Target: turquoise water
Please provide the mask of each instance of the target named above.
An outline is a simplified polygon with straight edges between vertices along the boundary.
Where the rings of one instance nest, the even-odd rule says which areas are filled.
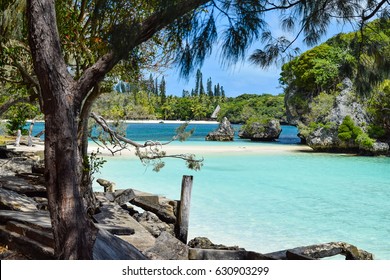
[[[137,159],[126,157],[106,157],[108,161],[97,178],[101,177],[116,182],[119,188],[134,188],[179,199],[182,175],[194,175],[191,210],[189,237],[207,236],[214,242],[229,245],[238,245],[247,249],[265,253],[300,246],[333,241],[345,241],[373,253],[377,259],[390,259],[390,158],[382,157],[362,157],[296,152],[281,152],[273,154],[243,154],[231,153],[205,155],[204,167],[198,172],[189,171],[181,160],[166,160],[166,166],[158,173],[153,172],[151,167],[145,167]],[[150,125],[138,124],[128,126],[128,136],[140,141],[148,139],[160,139],[167,140],[177,125],[159,124]],[[232,143],[221,143],[207,142],[208,146],[212,145],[239,146],[260,145],[264,146],[281,145],[294,145],[300,140],[296,138],[296,129],[292,127],[284,127],[280,141],[276,143],[253,143],[239,139]],[[182,145],[204,145],[204,137],[207,132],[216,128],[216,125],[197,125],[195,137]],[[95,185],[95,189],[101,191],[101,187]]]
[[[152,172],[151,167],[142,166],[139,160],[123,157],[110,157],[98,176],[116,182],[119,188],[135,188],[177,199],[180,195],[181,175],[194,174],[189,237],[207,236],[214,242],[229,245],[238,245],[247,249],[259,251],[263,253],[300,246],[333,241],[345,241],[375,254],[376,259],[390,259],[390,184],[390,158],[359,157],[343,155],[333,155],[297,152],[286,152],[273,154],[240,155],[227,153],[222,155],[214,154],[206,155],[203,169],[197,173],[186,169],[183,162],[176,160],[167,160],[164,169],[159,173]],[[242,141],[233,143],[212,143],[216,145],[242,145]],[[271,144],[250,143],[246,145],[284,145],[280,143]],[[204,143],[199,141],[197,145]]]

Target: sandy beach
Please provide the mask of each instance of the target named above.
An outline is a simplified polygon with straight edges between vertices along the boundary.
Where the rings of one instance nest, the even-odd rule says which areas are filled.
[[[179,143],[179,144],[174,142],[168,145],[164,145],[162,148],[166,153],[171,155],[176,154],[194,154],[198,156],[221,154],[237,155],[250,154],[267,154],[299,152],[309,152],[313,150],[305,145],[287,145],[266,143],[264,144],[258,143],[258,145],[250,142],[246,143],[240,142],[232,142],[225,145],[219,145],[215,142],[200,142],[196,144]],[[35,143],[31,148],[25,145],[21,145],[17,147],[13,145],[7,145],[7,149],[16,151],[35,152],[44,151],[44,146],[43,141],[39,143]],[[99,151],[102,156],[113,156],[109,149],[100,147],[95,143],[90,142],[88,149],[90,153]],[[120,156],[135,157],[135,148],[130,146],[129,148],[116,153],[115,156]]]
[[[223,155],[227,154],[231,155],[238,154],[236,155],[253,154],[271,154],[280,153],[303,152],[309,152],[313,150],[309,147],[304,145],[274,145],[270,144],[264,145],[246,145],[242,143],[237,143],[237,145],[209,145],[206,143],[199,145],[176,145],[174,143],[164,146],[162,149],[168,153],[166,154],[194,154],[200,157],[207,155]],[[101,155],[106,156],[111,156],[111,152],[107,149],[103,149],[95,144],[89,144],[89,152],[96,152],[98,148]],[[135,149],[131,147],[129,150],[124,150],[114,155],[116,156],[134,156]]]

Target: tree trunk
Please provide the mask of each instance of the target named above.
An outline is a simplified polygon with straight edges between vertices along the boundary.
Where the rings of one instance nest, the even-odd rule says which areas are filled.
[[[45,144],[45,174],[47,185],[49,205],[51,216],[55,245],[55,251],[59,259],[92,259],[92,248],[94,240],[94,232],[92,223],[87,216],[80,190],[82,161],[79,152],[77,140],[77,116],[69,105],[65,98],[56,101],[55,114],[45,114],[45,127],[46,131]],[[65,91],[62,96],[66,96]],[[61,104],[64,100],[66,104]]]
[[[55,244],[55,253],[59,259],[92,259],[92,251],[96,230],[87,215],[80,192],[82,165],[77,139],[79,113],[81,109],[80,90],[67,70],[67,66],[62,56],[60,43],[56,23],[54,0],[28,0],[29,41],[34,64],[35,71],[38,77],[43,99],[43,112],[45,116],[45,173],[51,219]]]
[[[91,113],[93,102],[96,100],[100,93],[100,88],[97,84],[85,100],[83,104],[82,109],[80,115],[80,120],[78,126],[78,144],[80,151],[80,157],[85,161],[88,156],[88,138],[89,134],[88,127],[88,123],[89,117]],[[83,169],[82,173],[81,188],[81,194],[83,198],[86,209],[88,214],[92,216],[98,206],[96,200],[92,187],[92,179],[89,170]]]

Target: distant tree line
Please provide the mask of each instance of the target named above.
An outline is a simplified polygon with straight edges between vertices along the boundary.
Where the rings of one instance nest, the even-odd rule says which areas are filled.
[[[277,119],[283,122],[285,121],[284,95],[275,96],[268,94],[259,95],[255,94],[244,94],[237,97],[226,98],[224,87],[218,83],[213,86],[212,77],[208,77],[205,88],[203,82],[202,73],[199,68],[196,73],[195,84],[191,90],[183,90],[181,97],[167,94],[165,77],[154,78],[152,74],[146,79],[137,84],[132,84],[120,81],[114,86],[114,92],[108,92],[102,95],[95,105],[93,111],[108,119],[146,119],[183,120],[208,120],[217,106],[222,107],[218,116],[219,121],[225,116],[233,123],[244,123],[248,120],[260,120]]]

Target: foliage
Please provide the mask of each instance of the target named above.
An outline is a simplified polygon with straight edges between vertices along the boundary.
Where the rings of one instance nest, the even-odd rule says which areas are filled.
[[[371,138],[370,137],[367,133],[363,132],[361,134],[357,136],[355,141],[359,146],[361,148],[368,150],[374,146],[375,140]]]
[[[284,88],[289,103],[297,108],[305,108],[305,104],[312,102],[313,98],[323,92],[330,94],[331,92],[338,91],[338,85],[344,78],[348,78],[352,79],[358,93],[367,96],[371,94],[373,86],[377,85],[390,75],[390,31],[390,21],[383,21],[377,20],[366,25],[360,32],[354,32],[347,34],[340,34],[330,39],[326,42],[306,52],[282,66],[282,71],[280,81]],[[307,104],[305,111],[310,107]]]
[[[368,112],[373,119],[373,123],[369,126],[368,131],[369,135],[374,138],[385,140],[390,139],[390,119],[389,115],[390,107],[390,80],[386,80],[374,90],[371,98],[367,105]]]
[[[354,122],[351,117],[349,115],[345,117],[343,121],[340,125],[338,129],[338,138],[345,142],[350,141],[350,140],[355,141],[357,137],[363,133],[362,129],[360,127],[356,126]]]
[[[107,161],[104,159],[98,156],[100,153],[98,148],[97,151],[98,152],[92,152],[87,156],[84,157],[83,165],[84,169],[83,171],[89,174],[89,179],[90,177],[92,181],[93,179],[93,175],[100,172],[100,170]]]
[[[284,95],[278,95],[276,96],[268,94],[259,95],[253,94],[244,94],[234,98],[229,98],[226,103],[222,103],[220,112],[218,115],[218,120],[220,120],[224,117],[228,118],[230,122],[235,123],[244,123],[251,118],[262,119],[269,118],[273,118],[277,119],[281,121],[285,121]]]
[[[26,103],[24,103],[17,106],[12,106],[7,115],[9,119],[6,126],[8,135],[16,135],[17,131],[21,130],[22,135],[26,135],[28,134],[28,130],[24,128],[26,124],[27,119],[29,118],[33,119],[37,114],[38,113],[38,109],[34,106],[30,104]]]

